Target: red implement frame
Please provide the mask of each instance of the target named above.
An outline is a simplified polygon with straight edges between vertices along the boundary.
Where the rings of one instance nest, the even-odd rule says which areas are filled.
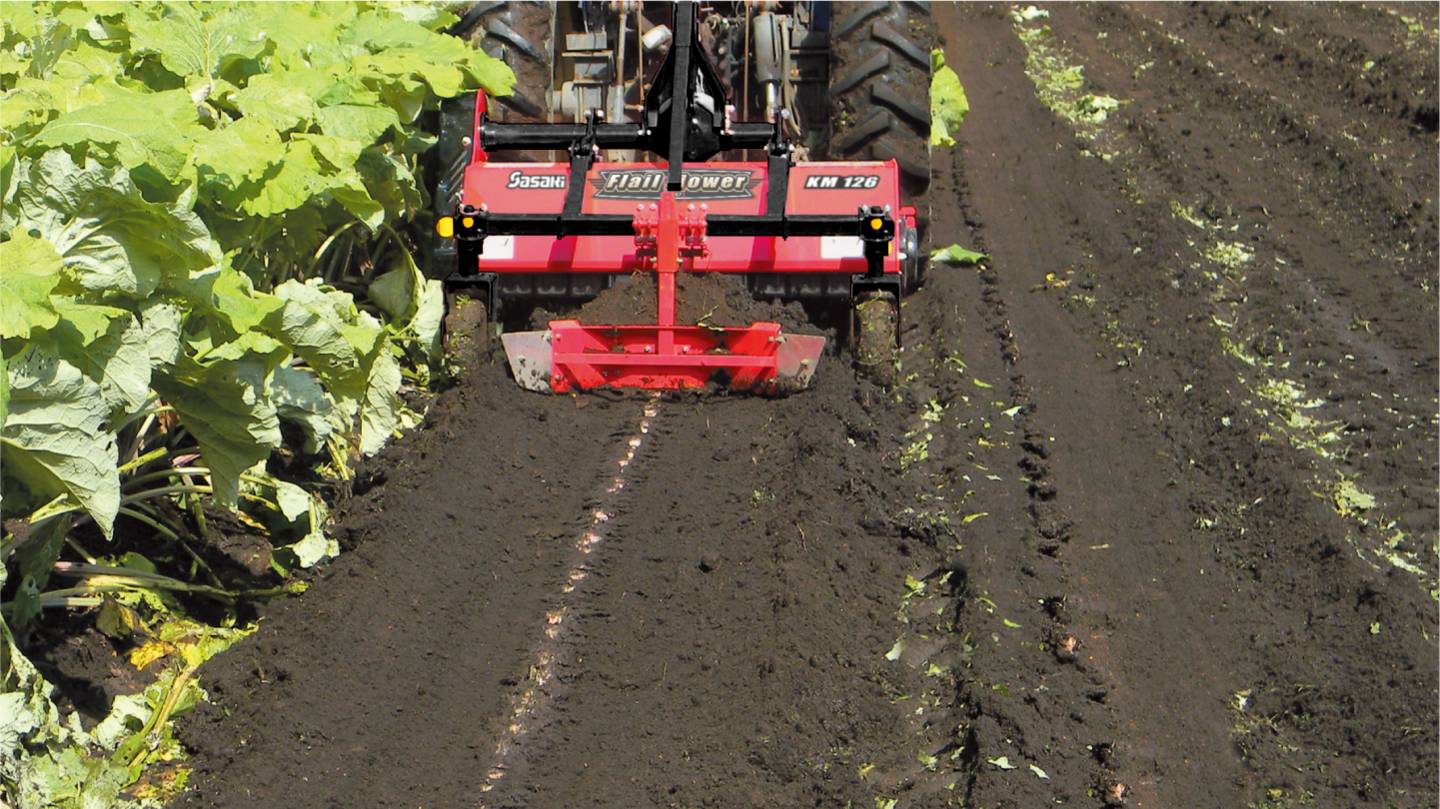
[[[779,323],[754,322],[750,327],[726,328],[675,325],[676,274],[681,265],[681,251],[701,252],[706,249],[705,205],[678,212],[673,192],[665,191],[657,204],[638,206],[635,221],[636,243],[642,250],[653,249],[657,284],[657,321],[656,325],[591,326],[572,320],[552,321],[548,332],[507,334],[502,337],[517,380],[527,388],[554,393],[599,387],[631,387],[647,389],[681,389],[703,387],[718,372],[726,372],[731,388],[763,392],[806,387],[825,344],[823,336],[783,335]]]

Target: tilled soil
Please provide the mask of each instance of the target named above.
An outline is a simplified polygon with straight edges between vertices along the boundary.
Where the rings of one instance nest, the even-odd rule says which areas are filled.
[[[982,269],[932,268],[927,286],[905,301],[904,384],[889,394],[855,378],[842,357],[827,357],[810,390],[785,398],[526,394],[494,366],[439,398],[426,425],[378,458],[341,511],[342,554],[304,597],[272,605],[259,632],[202,671],[214,700],[181,729],[200,771],[182,806],[626,807],[1253,806],[1433,806],[1436,802],[1437,281],[1436,6],[1343,4],[1051,4],[1049,19],[1017,24],[1005,6],[934,4],[935,17],[973,107],[954,150],[935,153],[931,234],[990,254]],[[1078,133],[1038,100],[1017,27],[1043,25],[1083,71],[1090,92],[1127,101],[1100,127]]]

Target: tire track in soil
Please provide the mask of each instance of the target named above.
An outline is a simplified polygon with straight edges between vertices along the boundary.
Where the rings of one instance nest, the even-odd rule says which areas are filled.
[[[686,398],[666,403],[620,507],[609,520],[604,560],[577,590],[582,600],[567,656],[559,667],[551,721],[525,740],[524,766],[502,781],[489,806],[710,806],[871,805],[878,795],[904,795],[908,804],[944,793],[959,777],[948,766],[926,773],[916,758],[953,751],[953,688],[916,670],[934,661],[953,663],[945,635],[901,662],[885,660],[903,627],[894,618],[907,575],[939,582],[946,571],[932,545],[906,538],[891,517],[901,510],[901,490],[877,463],[875,450],[887,443],[874,426],[904,412],[872,390],[875,421],[868,416],[848,372],[834,359],[811,391],[783,400]],[[938,584],[927,604],[934,609],[952,604],[953,591]]]
[[[1190,590],[1189,560],[1152,540],[1189,531],[1183,506],[1136,444],[1150,443],[1109,363],[1097,359],[1099,347],[1059,309],[1039,304],[1029,288],[1048,272],[1063,272],[1081,256],[1071,239],[1073,217],[1098,202],[1056,193],[1060,183],[1072,184],[1079,155],[1056,145],[1072,138],[1038,101],[1023,70],[1024,52],[1001,9],[968,13],[948,7],[936,15],[948,42],[979,46],[946,50],[976,104],[966,122],[961,160],[967,202],[963,207],[974,241],[994,258],[982,279],[992,325],[1012,366],[1011,396],[1024,410],[1021,466],[1029,473],[1030,542],[1009,546],[994,568],[995,578],[1026,594],[1026,611],[1045,624],[1062,670],[1073,667],[1081,677],[1069,677],[1073,731],[1070,756],[1089,756],[1091,771],[1060,786],[1074,798],[1141,791],[1137,805],[1239,805],[1234,783],[1239,774],[1222,713],[1215,709],[1234,681],[1217,663],[1226,640],[1210,632],[1214,593],[1178,599],[1174,593]],[[986,761],[1002,750],[1010,728],[1032,726],[1027,738],[1048,735],[1032,719],[994,697],[981,700],[981,717],[994,727],[978,756]],[[1014,661],[977,661],[976,668],[997,678],[1052,670],[1038,651]],[[971,793],[979,805],[991,805],[1014,794],[1016,779],[984,774]],[[1052,567],[1056,590],[1044,591],[1023,570]],[[1074,707],[1076,693],[1102,710],[1099,723]],[[1073,652],[1059,645],[1078,635]],[[1033,797],[1049,801],[1048,784]]]
[[[1092,698],[1108,712],[1115,743],[1090,745],[1102,767],[1090,796],[1104,800],[1109,778],[1125,781],[1133,805],[1243,805],[1280,799],[1383,805],[1433,793],[1434,765],[1412,715],[1417,705],[1434,703],[1434,604],[1393,568],[1382,578],[1333,546],[1348,528],[1310,494],[1314,474],[1302,456],[1264,441],[1263,428],[1234,406],[1235,373],[1195,301],[1166,289],[1168,257],[1190,251],[1163,205],[1200,198],[1241,210],[1291,212],[1287,258],[1302,250],[1310,263],[1338,280],[1325,283],[1333,309],[1349,309],[1347,287],[1363,301],[1406,298],[1392,277],[1367,278],[1321,245],[1343,243],[1380,255],[1396,249],[1396,238],[1348,223],[1371,221],[1337,203],[1321,223],[1309,222],[1294,186],[1325,187],[1331,167],[1304,141],[1260,148],[1214,164],[1175,162],[1166,147],[1209,155],[1257,141],[1243,91],[1230,110],[1192,77],[1208,75],[1193,54],[1121,25],[1131,6],[1052,6],[1052,24],[1081,52],[1126,49],[1142,55],[1120,71],[1095,60],[1085,70],[1098,92],[1145,98],[1138,58],[1181,57],[1147,75],[1174,94],[1152,115],[1138,100],[1119,123],[1143,140],[1136,164],[1111,166],[1081,153],[1083,144],[1035,100],[1004,6],[947,6],[937,14],[954,65],[973,101],[960,152],[962,230],[994,258],[986,292],[995,325],[1014,333],[1015,401],[1029,400],[1033,438],[1055,437],[1022,463],[1044,463],[1047,484],[1034,488],[1035,550],[1058,561],[1067,596],[1055,614],[1080,640],[1076,662],[1092,671]],[[1385,318],[1392,335],[1374,363],[1398,365],[1386,386],[1420,406],[1431,396],[1412,382],[1434,366],[1432,302]],[[1286,339],[1335,331],[1336,316],[1267,289],[1249,302],[1251,318],[1272,320]],[[978,805],[1031,805],[1044,794],[1005,771],[981,767],[970,789]],[[1015,587],[1048,568],[1013,547],[1008,565],[985,570]],[[974,669],[992,679],[1043,665],[1036,658],[976,657]],[[1420,459],[1400,462],[1412,479],[1434,480],[1432,428],[1417,436]],[[1001,726],[1026,724],[1028,710],[993,698],[976,719]],[[1096,723],[1074,714],[1049,724],[1087,735]],[[979,762],[1007,749],[993,735],[977,737]],[[1407,626],[1389,639],[1365,630],[1373,619]],[[1076,18],[1107,17],[1104,40]],[[1046,289],[1045,274],[1068,279],[1080,290]],[[1433,531],[1433,509],[1419,500],[1422,517],[1411,525]],[[1432,144],[1420,150],[1424,177],[1434,178]],[[1394,487],[1394,472],[1370,461],[1380,482]],[[1224,513],[1223,530],[1201,529],[1203,518]],[[1073,302],[1086,295],[1099,303],[1093,315]],[[1204,115],[1187,117],[1191,91]],[[1356,744],[1357,726],[1377,744]],[[1416,276],[1402,270],[1393,277],[1410,284]],[[1335,363],[1334,351],[1309,353]],[[1296,313],[1317,319],[1292,325]],[[1387,195],[1369,188],[1360,199]]]
[[[626,487],[627,472],[634,461],[659,412],[658,404],[652,399],[642,409],[635,431],[624,438],[619,456],[615,463],[614,476],[591,507],[590,520],[574,544],[573,561],[560,587],[555,606],[546,612],[543,634],[533,656],[534,661],[521,691],[514,699],[509,721],[496,744],[492,763],[480,792],[490,793],[516,764],[517,749],[527,735],[544,724],[554,698],[554,681],[565,658],[565,641],[578,620],[575,592],[591,574],[606,533],[606,528]]]

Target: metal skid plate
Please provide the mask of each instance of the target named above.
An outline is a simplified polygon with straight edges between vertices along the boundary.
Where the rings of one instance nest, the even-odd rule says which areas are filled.
[[[542,393],[552,393],[551,332],[546,331],[507,333],[502,335],[502,340],[515,380],[525,389]]]

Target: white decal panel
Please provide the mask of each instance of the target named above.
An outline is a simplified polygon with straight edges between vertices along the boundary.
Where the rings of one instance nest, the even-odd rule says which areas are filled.
[[[514,235],[489,236],[485,240],[483,250],[480,255],[480,259],[505,260],[514,259]]]
[[[864,256],[863,240],[857,236],[826,236],[821,238],[821,257],[828,259],[855,258]]]

